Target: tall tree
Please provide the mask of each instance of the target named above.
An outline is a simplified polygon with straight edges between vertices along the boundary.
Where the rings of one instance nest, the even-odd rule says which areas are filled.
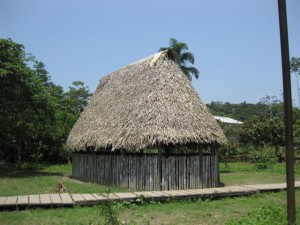
[[[293,57],[292,56],[290,63],[290,72],[294,73],[296,77],[297,88],[298,100],[298,107],[300,107],[300,98],[299,81],[298,77],[300,74],[300,56],[299,58]]]
[[[64,119],[62,120],[63,124],[63,126],[65,129],[65,133],[68,135],[71,129],[88,103],[92,94],[87,86],[84,85],[84,82],[78,81],[74,81],[70,87],[69,85],[69,90],[63,94],[63,115]]]
[[[178,65],[188,78],[190,80],[192,80],[193,75],[197,80],[199,76],[199,72],[197,68],[189,66],[186,64],[190,63],[193,65],[195,60],[194,57],[194,55],[190,52],[188,50],[188,46],[186,43],[177,41],[175,38],[171,38],[169,42],[170,47],[162,47],[158,50],[161,51],[169,49],[174,50],[172,51],[176,54],[175,57],[176,57],[175,60]]]
[[[72,127],[89,100],[91,94],[83,82],[75,81],[68,92],[64,93],[62,87],[53,83],[43,63],[36,60],[34,56],[26,54],[24,46],[14,42],[10,39],[0,39],[0,160],[17,162],[42,160],[49,162],[66,162],[68,155],[65,146],[66,139]]]
[[[27,119],[29,115],[28,112],[29,106],[32,102],[34,96],[32,79],[34,74],[32,70],[27,66],[26,62],[27,60],[23,45],[15,43],[10,39],[0,39],[0,116],[0,120],[1,128],[0,132],[1,140],[1,151],[11,152],[14,161],[21,161],[21,151],[28,128],[30,127]]]

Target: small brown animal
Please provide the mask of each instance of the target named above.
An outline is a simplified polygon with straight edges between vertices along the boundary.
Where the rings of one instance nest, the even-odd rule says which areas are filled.
[[[59,181],[57,187],[56,191],[62,193],[62,192],[66,192],[67,191],[64,185],[63,181]]]

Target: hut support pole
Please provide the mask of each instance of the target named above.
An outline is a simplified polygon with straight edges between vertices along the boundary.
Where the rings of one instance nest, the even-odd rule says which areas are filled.
[[[159,186],[159,190],[162,190],[162,184],[163,186],[162,181],[162,148],[160,145],[158,148],[158,170]]]

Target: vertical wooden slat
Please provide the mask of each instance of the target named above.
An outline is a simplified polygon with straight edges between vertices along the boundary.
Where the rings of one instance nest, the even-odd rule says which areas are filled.
[[[168,164],[169,172],[169,190],[172,190],[173,188],[172,183],[173,185],[173,176],[172,178],[173,174],[173,170],[175,170],[174,165],[173,167],[173,163],[172,159],[173,161],[173,156],[169,156],[168,158],[169,160]]]
[[[159,190],[159,183],[158,168],[158,157],[155,157],[154,162],[155,162],[154,169],[154,175],[155,181],[153,189],[155,190]]]
[[[139,173],[139,170],[140,172],[138,165],[138,161],[139,157],[137,156],[133,157],[135,158],[135,162],[134,160],[135,165],[135,169],[134,173],[135,171],[135,177],[134,175],[135,181],[135,189],[138,190],[139,186],[138,187],[139,183],[138,179],[139,175],[138,177]]]
[[[147,180],[146,185],[145,191],[151,190],[150,189],[150,185],[152,181],[151,172],[151,157],[150,154],[147,158],[146,156],[147,161],[148,173],[148,180],[147,178],[146,182]]]
[[[202,188],[205,188],[205,157],[203,154],[202,157],[201,162],[202,160],[201,165],[201,182]]]
[[[210,169],[209,160],[209,156],[206,156],[206,170],[205,168],[206,172],[206,187],[209,188],[209,173]]]
[[[165,190],[169,190],[169,181],[170,183],[169,178],[169,154],[166,158],[165,156],[165,163],[164,161],[165,167]]]
[[[143,160],[143,156],[140,156],[139,158],[139,162],[141,169],[138,169],[139,174],[138,178],[139,177],[138,181],[139,183],[139,189],[137,190],[142,190],[143,188],[144,170],[145,171]]]
[[[143,175],[142,177],[144,169],[143,166],[143,158],[142,156],[138,156],[137,159],[137,166],[138,164],[137,168],[138,176],[137,175],[138,189],[136,190],[140,190],[142,189],[143,179],[142,181],[143,177]]]
[[[133,188],[132,173],[132,159],[131,155],[128,156],[129,162],[129,188]]]
[[[179,156],[175,156],[175,162],[177,166],[176,167],[176,174],[175,172],[176,183],[175,181],[176,185],[175,190],[178,190],[180,186],[180,179],[179,181],[180,175],[180,163]]]
[[[192,188],[195,189],[196,187],[197,170],[197,164],[195,155],[192,155],[191,157],[192,161],[191,174],[192,174],[191,178],[192,180],[191,179]]]
[[[157,188],[158,190],[162,190],[162,148],[160,145],[158,148],[158,177],[159,183]]]
[[[199,171],[200,181],[199,188],[203,188],[203,147],[202,145],[198,145],[199,162],[200,163],[199,167],[200,165],[200,173]]]
[[[115,181],[114,185],[116,186],[120,186],[119,183],[119,181],[121,172],[120,168],[121,170],[120,165],[120,159],[119,155],[115,155],[115,164],[114,171],[115,177]]]
[[[181,189],[186,189],[185,186],[185,178],[186,172],[185,174],[186,167],[185,162],[186,162],[185,158],[186,158],[185,154],[182,158],[182,174],[181,172],[182,176],[181,178],[182,180],[182,185]]]
[[[152,182],[151,169],[151,161],[152,157],[149,155],[150,156],[146,157],[148,170],[148,179],[146,181],[146,189],[145,189],[146,191],[150,190],[150,185],[153,181]]]
[[[189,156],[188,159],[188,185],[189,189],[192,189],[191,184],[191,177],[192,173],[191,168],[191,156]]]
[[[110,174],[110,182],[109,180],[110,185],[114,186],[115,184],[115,172],[114,174],[115,168],[115,156],[113,153],[111,156],[110,168],[109,166]]]
[[[162,178],[161,183],[162,183],[161,186],[161,190],[165,190],[166,183],[165,179],[166,175],[166,168],[165,163],[166,157],[162,155],[161,160],[161,165],[162,163],[161,170],[162,175],[161,178]]]
[[[175,166],[174,179],[175,177],[174,182],[174,184],[173,189],[174,189],[176,190],[178,186],[178,176],[179,170],[178,165],[177,156],[174,156],[174,162]]]
[[[190,181],[189,183],[190,175],[190,158],[188,155],[186,158],[186,189],[190,189]]]
[[[177,156],[178,164],[179,165],[178,172],[179,170],[178,177],[178,188],[176,188],[180,190],[184,188],[182,187],[183,185],[183,156]]]
[[[109,185],[109,178],[110,180],[109,176],[110,170],[109,171],[110,163],[110,155],[105,155],[106,160],[105,161],[105,184],[108,185]]]
[[[172,182],[173,180],[172,185],[172,190],[176,190],[177,174],[178,174],[177,170],[178,170],[176,163],[176,156],[172,156],[172,162],[174,170],[173,168],[172,173]]]

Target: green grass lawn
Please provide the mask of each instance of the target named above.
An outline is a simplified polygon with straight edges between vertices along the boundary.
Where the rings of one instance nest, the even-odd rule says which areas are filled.
[[[20,195],[35,194],[50,193],[54,192],[59,181],[64,181],[64,184],[68,192],[73,193],[97,193],[106,192],[108,188],[112,192],[124,192],[129,190],[119,187],[112,187],[90,183],[83,182],[71,179],[71,174],[72,164],[55,165],[41,165],[37,170],[29,169],[25,166],[18,167],[11,164],[0,163],[0,196],[7,196]],[[257,170],[254,164],[246,163],[230,163],[226,165],[222,163],[220,165],[221,176],[220,174],[222,184],[226,186],[233,185],[246,184],[269,183],[285,182],[285,164],[280,164],[274,165],[273,167],[265,170]],[[297,164],[295,168],[295,176],[296,180],[300,180],[300,164]]]
[[[122,192],[129,191],[124,188],[118,187],[112,187],[90,183],[80,182],[80,181],[71,179],[71,172],[72,166],[71,164],[55,165],[42,165],[36,170],[28,169],[25,167],[18,167],[14,165],[0,163],[0,196],[8,196],[21,195],[36,194],[51,193],[55,192],[57,185],[59,181],[63,181],[66,188],[68,192],[73,193],[97,193],[106,192],[109,188],[111,192]]]
[[[119,221],[127,221],[127,224],[183,224],[225,224],[233,218],[244,218],[248,212],[254,211],[263,207],[284,207],[286,203],[286,192],[260,194],[249,197],[245,197],[225,198],[217,200],[195,200],[173,201],[163,203],[157,202],[147,203],[140,205],[121,203],[114,204],[114,206],[119,214]],[[112,192],[117,191],[129,191],[122,188],[116,187],[110,187],[94,184],[81,182],[70,179],[71,171],[71,165],[46,165],[42,166],[37,170],[30,170],[25,167],[19,168],[13,165],[0,164],[0,196],[14,195],[33,194],[54,192],[58,181],[63,180],[68,191],[72,193],[93,193],[105,192],[109,187]],[[102,206],[92,206],[88,207],[61,208],[47,209],[32,209],[16,211],[0,211],[0,224],[73,224],[104,224],[104,219],[100,213]],[[246,163],[229,163],[228,165],[220,164],[221,178],[222,183],[227,186],[230,185],[285,182],[285,168],[284,164],[275,165],[271,168],[261,171],[256,169],[255,165]],[[296,189],[296,202],[298,211],[297,218],[300,222],[300,189]],[[300,180],[300,166],[298,163],[295,168],[295,174],[296,180]],[[243,224],[239,222],[233,224]]]
[[[282,163],[274,165],[268,169],[260,170],[257,169],[255,164],[248,163],[228,163],[227,167],[224,163],[220,163],[220,168],[221,176],[220,174],[221,181],[225,186],[238,185],[251,184],[255,184],[262,183],[260,184],[271,183],[281,183],[286,181],[286,177],[285,164]],[[300,165],[299,163],[295,165],[295,180],[300,181]]]

